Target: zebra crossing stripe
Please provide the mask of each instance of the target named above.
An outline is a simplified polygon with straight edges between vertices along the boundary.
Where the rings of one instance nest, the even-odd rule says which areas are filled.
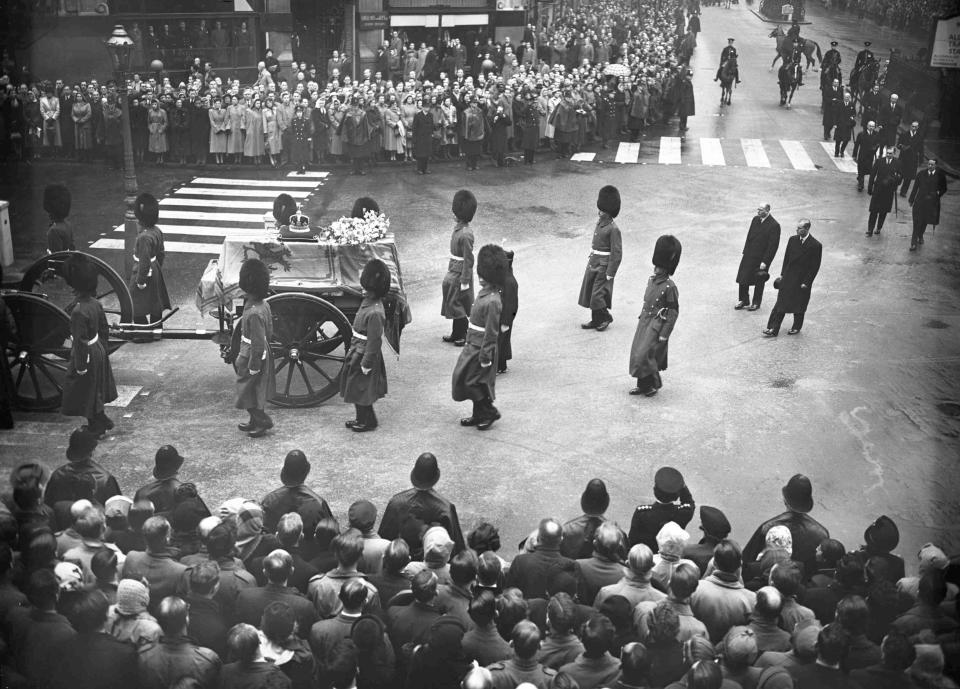
[[[832,142],[821,141],[820,144],[832,161],[841,172],[853,173],[857,173],[857,165],[855,160],[851,158],[837,158],[833,155],[835,150],[834,145]]]
[[[192,196],[235,197],[259,197],[273,199],[281,192],[275,190],[221,188],[194,186],[184,186],[173,192],[173,197]],[[311,193],[313,189],[295,189],[285,191],[295,199],[305,198]]]
[[[166,253],[181,253],[206,254],[219,255],[221,246],[220,243],[215,244],[173,241],[164,241]],[[89,247],[96,249],[124,250],[124,239],[100,238]]]
[[[242,223],[259,224],[262,226],[263,218],[263,213],[243,213],[191,211],[171,210],[163,210],[162,219],[213,221],[238,222]]]
[[[757,167],[770,168],[771,164],[763,147],[762,141],[758,139],[741,139],[741,145],[746,161],[748,167]]]
[[[160,200],[159,204],[162,208],[169,207],[225,208],[270,210],[273,206],[273,201],[264,200],[227,199],[209,198],[167,197]]]
[[[659,164],[672,165],[677,165],[681,164],[681,139],[678,137],[661,137],[660,141],[659,160]]]
[[[813,171],[817,169],[815,165],[799,141],[785,140],[780,140],[780,144],[790,161],[792,166],[796,169]]]
[[[327,177],[331,173],[324,171],[306,171],[301,174],[296,171],[290,171],[287,176],[288,178],[295,177],[319,178],[323,178]]]
[[[615,159],[615,162],[623,164],[632,163],[637,163],[640,155],[640,142],[621,142],[618,147]]]
[[[209,185],[240,186],[254,188],[278,188],[284,190],[291,188],[307,188],[312,189],[319,185],[317,181],[283,179],[277,180],[262,180],[231,178],[218,178],[200,177],[191,180],[190,184]]]
[[[720,139],[716,138],[701,138],[700,143],[702,164],[708,166],[725,166],[725,161]]]

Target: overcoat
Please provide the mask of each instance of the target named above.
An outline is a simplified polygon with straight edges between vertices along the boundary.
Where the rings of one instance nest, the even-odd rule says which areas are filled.
[[[309,162],[310,158],[310,144],[309,139],[311,135],[311,122],[305,117],[297,117],[295,116],[291,123],[290,127],[291,133],[290,138],[291,142],[290,159],[294,165],[303,165]]]
[[[156,227],[144,227],[137,236],[134,253],[136,269],[130,279],[129,286],[133,303],[135,318],[152,315],[157,316],[161,315],[164,309],[172,308],[162,272],[162,267],[165,257],[164,241],[162,231]],[[146,285],[142,290],[137,284]]]
[[[365,406],[370,406],[387,393],[387,381],[384,360],[382,354],[382,338],[385,322],[385,314],[382,300],[374,297],[365,295],[353,322],[353,337],[343,365],[340,381],[340,393],[345,402]],[[371,369],[368,374],[364,374],[361,368]]]
[[[489,285],[482,288],[470,312],[470,326],[467,331],[466,344],[462,349],[452,375],[452,396],[455,401],[495,399],[495,389],[498,336],[502,306],[500,295],[496,287]]]
[[[413,116],[412,131],[412,138],[413,154],[414,158],[429,158],[433,150],[433,139],[434,121],[432,115],[428,112],[419,111]]]
[[[489,123],[489,143],[491,155],[495,156],[505,154],[507,150],[507,142],[509,129],[511,124],[511,118],[505,113],[498,114],[494,113],[490,118]]]
[[[244,134],[242,130],[244,123],[244,115],[245,107],[241,104],[231,105],[225,108],[228,116],[229,127],[227,147],[227,152],[233,154],[242,154],[244,147]]]
[[[468,317],[474,298],[473,278],[474,260],[474,235],[468,224],[458,221],[451,236],[450,245],[450,256],[448,262],[448,270],[442,282],[442,302],[441,315],[449,319],[464,318]],[[469,288],[465,290],[460,289],[461,284],[470,284]]]
[[[246,298],[240,324],[242,338],[239,353],[235,363],[237,396],[235,406],[239,409],[264,409],[268,398],[275,392],[275,382],[273,356],[269,343],[272,337],[273,325],[272,311],[268,302]],[[250,368],[260,371],[255,375],[250,374]]]
[[[191,148],[193,155],[198,156],[201,161],[205,160],[206,154],[210,147],[210,136],[211,122],[208,115],[208,111],[200,102],[188,105],[189,114]]]
[[[105,404],[117,399],[117,391],[106,349],[109,332],[105,314],[101,305],[96,299],[88,296],[80,296],[70,314],[70,325],[72,345],[63,387],[61,413],[66,416],[81,416],[90,418],[103,411]],[[86,371],[82,376],[78,371]]]
[[[500,290],[501,302],[501,315],[500,322],[501,326],[507,326],[508,330],[500,332],[498,346],[499,350],[499,361],[503,362],[512,359],[512,345],[511,341],[516,314],[518,310],[518,284],[511,267],[504,285]]]
[[[638,378],[654,375],[667,368],[668,342],[660,342],[659,337],[669,338],[678,317],[678,290],[670,276],[664,273],[657,273],[649,278],[644,297],[644,303],[631,347],[629,368],[631,376]]]
[[[834,120],[835,128],[835,141],[849,141],[855,126],[856,118],[856,107],[852,103],[846,104],[841,100],[835,105]]]
[[[228,149],[228,140],[230,123],[227,111],[222,108],[211,108],[208,112],[208,117],[210,125],[209,132],[209,153],[226,153]]]
[[[836,124],[837,105],[842,102],[842,91],[839,87],[835,90],[832,85],[822,90],[822,123],[824,127],[832,126]]]
[[[770,269],[779,246],[781,229],[779,224],[769,213],[763,220],[758,216],[753,217],[745,242],[741,261],[737,273],[736,282],[740,284],[751,285],[757,284],[757,272],[762,262]]]
[[[940,220],[940,199],[946,192],[947,187],[945,172],[938,168],[932,173],[926,170],[918,173],[914,186],[909,198],[910,203],[913,204],[913,217],[915,221],[920,221],[926,224],[938,225]]]
[[[876,212],[889,213],[893,207],[894,197],[902,177],[899,163],[895,158],[888,163],[885,157],[880,157],[874,165],[868,188],[868,192],[872,195],[869,207],[869,212]]]
[[[603,216],[597,223],[593,236],[590,254],[582,282],[578,302],[581,307],[597,310],[612,307],[612,298],[613,282],[605,276],[615,277],[622,258],[622,245],[621,234],[618,227],[611,217]]]
[[[695,116],[695,102],[694,93],[691,80],[686,79],[682,79],[677,82],[677,112],[679,116]]]
[[[854,156],[857,162],[858,170],[858,177],[862,177],[870,174],[875,160],[878,148],[881,142],[880,135],[877,131],[871,133],[867,130],[863,130],[856,136],[854,150]]]
[[[813,282],[820,268],[822,252],[822,244],[811,235],[808,235],[805,241],[801,242],[799,235],[794,235],[789,238],[783,261],[780,286],[777,301],[773,309],[788,313],[804,313],[809,302]],[[805,284],[806,290],[800,287]]]
[[[243,116],[244,128],[246,131],[243,146],[243,153],[245,157],[257,157],[265,154],[264,126],[262,109],[259,110],[252,107],[245,110]]]
[[[161,108],[153,109],[152,107],[147,113],[147,119],[149,135],[148,146],[149,151],[155,153],[165,153],[168,149],[167,136],[168,120],[167,113]]]

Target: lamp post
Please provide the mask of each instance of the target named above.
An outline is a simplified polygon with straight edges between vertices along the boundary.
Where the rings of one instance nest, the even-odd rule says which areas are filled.
[[[133,42],[122,25],[116,25],[110,37],[104,44],[110,56],[118,91],[118,99],[121,109],[121,129],[124,153],[123,168],[125,202],[124,225],[124,270],[127,278],[131,277],[133,266],[133,257],[138,229],[138,225],[134,209],[138,188],[132,144],[127,81],[127,75],[131,65]]]

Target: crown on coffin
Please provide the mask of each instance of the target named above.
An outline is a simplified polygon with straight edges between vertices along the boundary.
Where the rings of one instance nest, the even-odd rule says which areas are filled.
[[[297,212],[290,216],[289,221],[289,227],[291,232],[307,233],[309,230],[309,217],[302,212],[301,204],[297,203]]]

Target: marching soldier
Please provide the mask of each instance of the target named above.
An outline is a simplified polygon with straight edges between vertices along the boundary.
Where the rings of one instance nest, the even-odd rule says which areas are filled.
[[[134,322],[142,324],[156,323],[162,316],[164,310],[171,308],[170,300],[162,273],[165,256],[163,233],[156,225],[159,214],[159,205],[155,197],[148,193],[142,193],[137,197],[135,205],[135,215],[138,221],[140,231],[136,239],[134,254],[134,270],[129,284],[134,310]]]
[[[47,253],[50,254],[62,251],[76,251],[72,229],[66,219],[69,214],[71,205],[71,195],[69,189],[62,184],[52,184],[44,188],[43,207],[48,214],[50,223],[47,234]]]
[[[655,499],[654,503],[638,505],[633,515],[628,538],[630,546],[642,543],[650,547],[654,553],[658,552],[656,536],[662,527],[669,522],[675,522],[684,529],[693,517],[696,505],[680,471],[672,467],[662,467],[655,473],[653,493]]]
[[[469,226],[476,212],[477,200],[469,190],[459,190],[453,198],[452,211],[457,221],[451,237],[448,270],[442,284],[442,302],[441,315],[453,321],[450,335],[443,336],[442,340],[458,347],[465,346],[468,326],[468,319],[474,300],[473,275],[474,265],[474,235]]]
[[[871,120],[866,123],[866,128],[859,133],[855,140],[853,155],[857,162],[857,190],[862,191],[864,187],[864,176],[871,174],[881,141],[879,133],[876,128],[875,122]]]
[[[273,325],[271,306],[265,301],[269,291],[269,269],[260,259],[248,259],[241,265],[238,286],[245,294],[243,313],[238,326],[241,332],[241,341],[239,353],[235,362],[237,395],[236,408],[248,410],[249,421],[238,425],[238,429],[254,438],[263,436],[274,425],[271,418],[264,411],[267,400],[274,391],[275,384],[272,352],[270,347]]]
[[[940,217],[940,200],[947,190],[945,172],[937,167],[937,161],[933,158],[929,158],[926,169],[918,174],[909,201],[913,208],[913,233],[910,251],[915,251],[918,245],[924,244],[923,237],[927,224],[938,225]]]
[[[865,234],[869,238],[875,233],[879,235],[886,217],[893,205],[897,187],[901,181],[902,175],[899,162],[894,158],[894,146],[886,146],[885,151],[885,156],[879,159],[874,165],[868,187],[868,193],[872,196],[869,207],[868,229]]]
[[[593,236],[590,254],[582,283],[578,302],[580,306],[591,309],[591,320],[580,325],[584,329],[606,330],[613,319],[609,311],[612,305],[613,281],[622,259],[622,241],[620,231],[614,220],[620,212],[621,201],[618,189],[610,184],[600,189],[597,201],[599,217]]]
[[[652,397],[663,387],[659,371],[667,369],[668,353],[668,340],[678,318],[678,289],[671,278],[677,267],[681,253],[681,243],[672,235],[662,235],[656,242],[653,256],[654,274],[649,279],[645,290],[643,308],[639,318],[630,353],[629,374],[637,379],[637,385],[628,394]]]
[[[723,64],[729,59],[738,60],[738,54],[737,50],[734,46],[735,39],[729,36],[728,41],[728,45],[722,50],[716,76],[714,81],[718,81],[720,79],[720,75]],[[739,75],[739,69],[737,66],[736,71],[736,83],[741,83]]]

